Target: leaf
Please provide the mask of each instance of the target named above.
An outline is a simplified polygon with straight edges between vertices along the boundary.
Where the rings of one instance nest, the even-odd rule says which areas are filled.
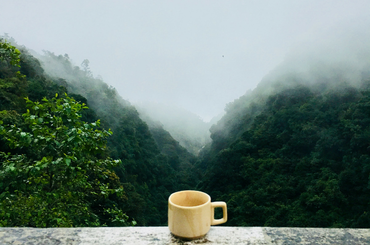
[[[67,166],[70,166],[71,160],[72,159],[66,158],[65,157],[65,162]]]

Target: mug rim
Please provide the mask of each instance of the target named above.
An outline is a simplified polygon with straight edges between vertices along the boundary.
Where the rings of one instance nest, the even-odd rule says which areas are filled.
[[[201,207],[206,205],[211,202],[211,197],[206,193],[201,191],[193,190],[181,190],[183,191],[178,191],[171,194],[168,199],[168,202],[172,205],[178,208],[187,209],[193,209]],[[201,193],[207,196],[208,198],[208,200],[204,203],[200,205],[194,206],[184,206],[178,205],[174,203],[171,201],[171,197],[176,194],[180,193],[182,192],[194,192]]]

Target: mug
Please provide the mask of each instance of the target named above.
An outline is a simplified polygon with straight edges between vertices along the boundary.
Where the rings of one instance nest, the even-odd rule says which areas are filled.
[[[178,237],[188,239],[196,239],[202,237],[210,230],[210,226],[225,223],[227,220],[227,207],[225,202],[211,202],[211,199],[209,195],[203,192],[190,190],[181,191],[171,194],[168,200],[168,225],[172,234]],[[220,219],[214,219],[214,209],[218,207],[223,208],[223,217]]]

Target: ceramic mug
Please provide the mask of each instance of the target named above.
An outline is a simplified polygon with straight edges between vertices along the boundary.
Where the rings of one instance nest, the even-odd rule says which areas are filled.
[[[190,190],[181,191],[171,194],[168,200],[168,225],[172,234],[178,237],[188,239],[196,239],[202,237],[210,230],[210,226],[225,223],[227,220],[227,207],[225,202],[211,202],[211,199],[209,195],[203,192]],[[218,207],[223,209],[223,217],[220,219],[214,219],[214,209]]]

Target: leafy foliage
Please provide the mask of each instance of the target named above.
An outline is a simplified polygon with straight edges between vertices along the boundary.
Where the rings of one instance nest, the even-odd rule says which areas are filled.
[[[316,75],[317,83],[307,83],[297,75],[282,76],[272,83],[264,81],[255,89],[226,106],[226,115],[211,128],[212,143],[206,145],[197,158],[188,152],[159,124],[146,120],[148,124],[142,121],[136,109],[118,95],[115,89],[109,86],[91,72],[88,60],[84,60],[81,68],[74,65],[67,55],[56,55],[50,52],[35,57],[24,47],[19,47],[12,42],[9,47],[16,47],[20,52],[13,57],[7,56],[0,61],[0,118],[1,123],[0,147],[0,225],[5,226],[30,226],[41,227],[64,226],[117,226],[133,224],[137,221],[139,225],[165,225],[167,221],[167,199],[172,192],[184,189],[201,189],[210,194],[214,200],[228,201],[229,219],[227,225],[268,226],[370,227],[370,177],[370,125],[370,82],[366,80],[359,87],[350,86],[342,79],[337,83]],[[9,64],[14,58],[21,67]],[[55,97],[56,92],[63,96]],[[70,97],[64,95],[68,90]]]
[[[45,52],[44,56],[39,56],[43,68],[50,78],[58,84],[66,87],[73,95],[76,100],[82,101],[86,100],[93,112],[83,115],[86,120],[101,119],[101,128],[110,129],[115,133],[108,140],[108,154],[115,159],[119,159],[123,162],[114,169],[127,195],[127,202],[120,207],[128,215],[133,218],[141,225],[163,225],[167,223],[167,199],[169,195],[187,185],[189,178],[179,178],[171,161],[177,159],[189,168],[196,160],[183,150],[174,152],[163,151],[158,141],[153,138],[154,131],[150,129],[146,123],[141,120],[136,109],[118,95],[115,89],[105,84],[99,76],[95,78],[89,68],[88,60],[83,60],[83,69],[73,65],[68,55],[55,55],[50,52]],[[166,140],[180,149],[169,134]]]
[[[238,133],[238,137],[219,151],[214,150],[220,145],[213,146],[214,156],[210,150],[207,157],[203,163],[207,170],[200,187],[216,198],[227,201],[230,215],[229,225],[260,226],[344,227],[370,227],[369,211],[370,195],[369,183],[370,167],[369,141],[370,119],[369,109],[370,93],[365,83],[363,88],[345,86],[326,92],[320,92],[307,86],[296,86],[267,97],[265,104],[260,104],[261,112],[253,117],[252,111],[239,120],[238,124],[250,125],[247,129]]]
[[[7,41],[0,37],[0,63],[7,64],[5,65],[11,69],[9,70],[16,70],[13,68],[20,68],[20,57],[21,53],[17,48]],[[19,78],[25,78],[25,76],[21,74],[19,70],[17,71],[16,72],[16,76]]]
[[[3,159],[0,171],[1,194],[0,199],[1,210],[0,214],[1,226],[31,226],[35,227],[72,226],[97,226],[107,223],[97,214],[102,213],[109,218],[109,223],[116,220],[115,214],[122,215],[120,210],[113,207],[100,211],[96,204],[112,195],[119,201],[124,202],[125,198],[123,188],[118,184],[116,175],[110,170],[121,162],[104,156],[106,148],[105,143],[107,137],[111,135],[111,131],[98,130],[100,122],[86,123],[80,120],[80,111],[88,108],[83,104],[79,104],[71,97],[60,98],[56,97],[51,100],[44,98],[41,103],[26,99],[28,110],[23,116],[27,131],[14,125],[2,126],[1,133],[12,149],[19,149],[23,154],[0,153]],[[126,219],[120,219],[121,223],[126,224],[127,216]]]
[[[0,42],[0,61],[3,62],[5,61],[6,62],[10,65],[20,67],[20,59],[19,57],[21,53],[16,47],[12,45],[8,42],[4,40]]]
[[[140,118],[134,107],[119,97],[114,88],[110,87],[99,78],[94,78],[87,60],[83,62],[83,69],[73,65],[68,56],[57,56],[49,52],[37,59],[24,47],[20,47],[21,52],[20,59],[21,65],[20,69],[27,77],[19,78],[14,75],[13,68],[0,64],[0,92],[1,108],[0,119],[7,125],[18,125],[6,130],[18,133],[7,140],[8,132],[0,136],[0,150],[11,154],[3,154],[1,159],[7,167],[12,161],[18,164],[16,169],[27,168],[22,164],[21,157],[33,166],[38,162],[44,167],[38,171],[35,166],[32,171],[37,170],[44,182],[38,184],[42,189],[34,188],[32,192],[27,192],[14,182],[4,198],[15,198],[12,202],[17,203],[19,213],[27,206],[35,208],[26,211],[36,217],[33,210],[40,209],[39,219],[34,218],[32,222],[28,218],[22,221],[19,215],[11,221],[7,219],[7,225],[25,225],[46,227],[75,225],[84,226],[107,225],[112,226],[129,224],[126,214],[130,216],[130,222],[137,222],[141,225],[153,225],[166,224],[167,200],[169,194],[183,187],[188,178],[177,179],[179,175],[174,168],[177,163],[186,168],[191,167],[195,159],[175,142],[168,133],[162,140],[154,140],[150,129]],[[73,129],[96,122],[97,118],[102,118],[94,127],[102,132],[110,132],[109,127],[115,133],[107,139],[107,147],[101,152],[90,151],[73,145],[78,138]],[[64,106],[64,102],[57,103],[54,93],[63,94],[68,91],[73,92],[69,95],[74,98],[61,97],[74,105],[70,109],[64,108],[64,112],[78,108],[78,118],[69,118],[72,114],[66,114],[61,118],[63,127],[47,129],[40,126],[48,122],[52,126],[44,117],[53,117],[57,107]],[[72,184],[66,187],[64,182],[71,178],[66,164],[70,165],[76,160],[82,167],[81,177],[89,177],[79,182],[85,185]],[[109,156],[121,162],[112,166],[101,165],[94,167],[88,162],[93,155],[98,159],[105,159]],[[54,219],[44,221],[43,215],[54,217],[51,210],[65,210],[63,221]],[[28,97],[28,105],[43,113],[37,116],[35,112],[27,112],[24,97]],[[73,194],[69,197],[63,194],[44,196],[48,193],[53,193],[62,189]],[[177,151],[171,152],[158,146],[163,141],[167,148],[173,144]],[[79,110],[76,100],[89,105],[89,109]],[[53,206],[58,198],[63,201],[60,207]],[[74,212],[81,212],[80,219],[72,218]],[[53,167],[54,175],[42,172]],[[76,149],[81,150],[77,156],[69,154]],[[88,122],[72,126],[77,120]],[[101,132],[99,137],[95,137],[92,141],[98,140],[105,135]],[[52,134],[60,137],[55,144]],[[64,186],[49,190],[50,183],[54,186]],[[14,196],[16,192],[23,193],[18,199]],[[112,192],[112,190],[121,190],[122,186],[126,192]],[[75,210],[67,209],[68,205],[75,205]],[[5,207],[16,209],[8,203],[4,203]],[[27,122],[22,118],[23,114],[28,116]],[[11,180],[4,175],[4,183]],[[71,152],[61,154],[61,149]],[[59,171],[64,177],[57,178]],[[34,200],[35,205],[25,202]],[[36,203],[44,205],[36,208]],[[39,136],[32,136],[33,131]],[[19,137],[23,132],[26,137]],[[78,189],[67,189],[74,186]],[[31,139],[31,143],[23,140]],[[31,131],[30,124],[34,125]],[[49,166],[50,162],[56,163]],[[53,178],[51,182],[47,178]],[[41,128],[36,130],[36,126]],[[18,156],[18,160],[13,157]]]

